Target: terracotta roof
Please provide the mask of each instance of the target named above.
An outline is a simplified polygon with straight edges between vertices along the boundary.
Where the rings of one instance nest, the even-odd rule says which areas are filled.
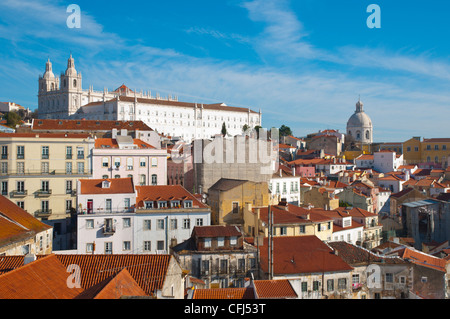
[[[215,288],[213,289],[196,289],[194,290],[192,299],[254,299],[254,292],[252,288]]]
[[[309,210],[295,205],[289,205],[288,203],[287,209],[289,210],[284,210],[285,206],[279,206],[275,205],[270,207],[273,214],[273,218],[274,224],[304,224],[316,222],[321,222],[332,221],[332,218],[324,215],[313,210]],[[269,216],[268,215],[268,207],[259,208],[260,212],[260,220],[268,223]],[[253,212],[256,212],[257,208],[253,208]]]
[[[69,264],[75,264],[79,266],[81,271],[81,285],[85,290],[99,283],[126,268],[130,274],[147,295],[153,295],[156,290],[161,290],[165,281],[168,268],[170,262],[173,257],[171,255],[163,254],[91,254],[87,255],[77,254],[62,254],[56,256],[66,268]]]
[[[34,119],[32,125],[32,130],[65,131],[110,131],[114,128],[118,130],[125,129],[135,131],[133,130],[148,131],[154,131],[149,126],[142,121],[125,121],[103,120],[74,120],[52,119]]]
[[[321,272],[334,272],[349,271],[353,269],[344,260],[337,255],[333,253],[332,249],[323,242],[317,237],[313,235],[306,235],[304,236],[290,236],[274,237],[273,240],[274,264],[273,262],[274,275],[291,274],[303,274]],[[261,268],[266,273],[268,269],[268,238],[266,237],[263,244],[260,248]]]
[[[392,196],[390,197],[399,198],[405,195],[414,190],[414,189],[409,187],[406,187],[401,191],[390,195]]]
[[[9,133],[1,132],[0,134],[0,138],[74,138],[85,139],[90,137],[90,135],[85,133],[52,133],[43,133],[39,132],[31,133]]]
[[[424,137],[423,142],[424,143],[450,143],[450,138],[431,138],[425,139]]]
[[[192,194],[181,185],[148,185],[146,186],[136,186],[137,197],[136,200],[136,207],[141,208],[145,207],[144,202],[147,201],[153,201],[188,200],[192,200],[192,208],[207,208],[208,206],[197,199],[197,197]]]
[[[400,257],[413,263],[426,267],[438,270],[446,273],[446,260],[439,258],[433,256],[411,248],[405,247],[399,254]]]
[[[281,279],[279,280],[257,280],[253,281],[255,292],[258,299],[280,299],[297,298],[298,296],[288,280]]]
[[[97,138],[95,141],[94,147],[98,149],[109,148],[119,148],[119,145],[116,139],[112,138]],[[139,149],[143,149],[156,148],[151,145],[139,139],[133,139],[133,144],[138,146]]]
[[[369,264],[375,262],[383,262],[389,264],[407,263],[399,258],[386,257],[382,257],[371,252],[361,247],[348,243],[344,241],[338,241],[336,242],[331,242],[327,243],[335,250],[338,251],[338,255],[346,262],[351,265],[365,264]]]
[[[114,178],[112,179],[80,179],[80,194],[125,194],[134,193],[134,187],[132,178]],[[108,181],[111,185],[107,188],[102,187],[104,181]]]
[[[386,175],[388,176],[380,177],[379,180],[382,181],[403,181],[405,180],[401,178],[396,175]]]
[[[0,276],[0,299],[72,299],[84,290],[80,288],[69,288],[67,284],[68,274],[66,266],[61,263],[56,256],[52,254],[34,261]]]
[[[200,237],[225,237],[242,236],[242,235],[240,231],[237,227],[238,226],[224,225],[212,225],[210,226],[196,226],[194,227],[192,232],[193,236]]]
[[[26,211],[22,209],[13,202],[0,194],[0,246],[8,244],[14,241],[21,240],[31,237],[40,232],[50,229],[52,227],[41,222]]]
[[[22,255],[14,255],[12,256],[0,256],[0,275],[1,275],[17,268],[23,266],[24,260],[24,256]]]
[[[128,271],[124,268],[116,274],[112,275],[108,278],[97,284],[87,289],[80,294],[73,299],[117,299],[128,296],[148,296],[145,292],[138,284]]]
[[[339,207],[334,210],[336,210],[342,212],[346,211],[347,212],[348,212],[350,216],[355,217],[370,217],[379,216],[375,213],[372,213],[366,210],[356,207],[349,209],[345,207]]]

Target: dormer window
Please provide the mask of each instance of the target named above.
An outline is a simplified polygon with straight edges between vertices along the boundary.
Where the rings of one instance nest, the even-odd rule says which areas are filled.
[[[154,204],[153,201],[144,201],[144,204],[146,209],[150,209],[154,208]]]
[[[192,204],[193,204],[192,200],[185,200],[184,203],[184,208],[192,208]]]
[[[110,181],[103,181],[102,184],[102,188],[110,188]]]
[[[179,208],[180,206],[180,201],[176,200],[172,200],[174,201],[171,201],[171,208]]]
[[[158,208],[167,208],[167,201],[158,201]]]

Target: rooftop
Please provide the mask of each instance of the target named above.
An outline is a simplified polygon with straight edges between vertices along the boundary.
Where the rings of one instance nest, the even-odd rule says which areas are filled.
[[[112,179],[80,179],[80,194],[128,194],[135,193],[133,182],[132,178],[114,178]]]

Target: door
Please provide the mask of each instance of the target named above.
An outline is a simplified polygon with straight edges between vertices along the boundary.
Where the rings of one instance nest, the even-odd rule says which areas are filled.
[[[87,213],[89,214],[93,213],[93,201],[92,199],[88,199],[87,204]]]

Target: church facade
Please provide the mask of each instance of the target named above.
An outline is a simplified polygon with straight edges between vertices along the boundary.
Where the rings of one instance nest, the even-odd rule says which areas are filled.
[[[141,120],[159,133],[173,137],[178,137],[188,142],[197,139],[209,138],[222,132],[224,122],[228,135],[232,136],[242,134],[244,126],[252,128],[256,126],[261,126],[262,120],[261,111],[256,112],[249,108],[228,106],[224,103],[204,104],[178,101],[177,97],[171,97],[164,98],[157,95],[153,96],[150,92],[140,92],[134,91],[123,85],[113,91],[94,91],[91,86],[86,90],[82,90],[82,74],[76,70],[73,58],[70,54],[65,72],[61,73],[60,78],[53,74],[51,61],[47,60],[45,73],[39,77],[38,108],[38,117],[42,119],[72,119],[128,121]]]

